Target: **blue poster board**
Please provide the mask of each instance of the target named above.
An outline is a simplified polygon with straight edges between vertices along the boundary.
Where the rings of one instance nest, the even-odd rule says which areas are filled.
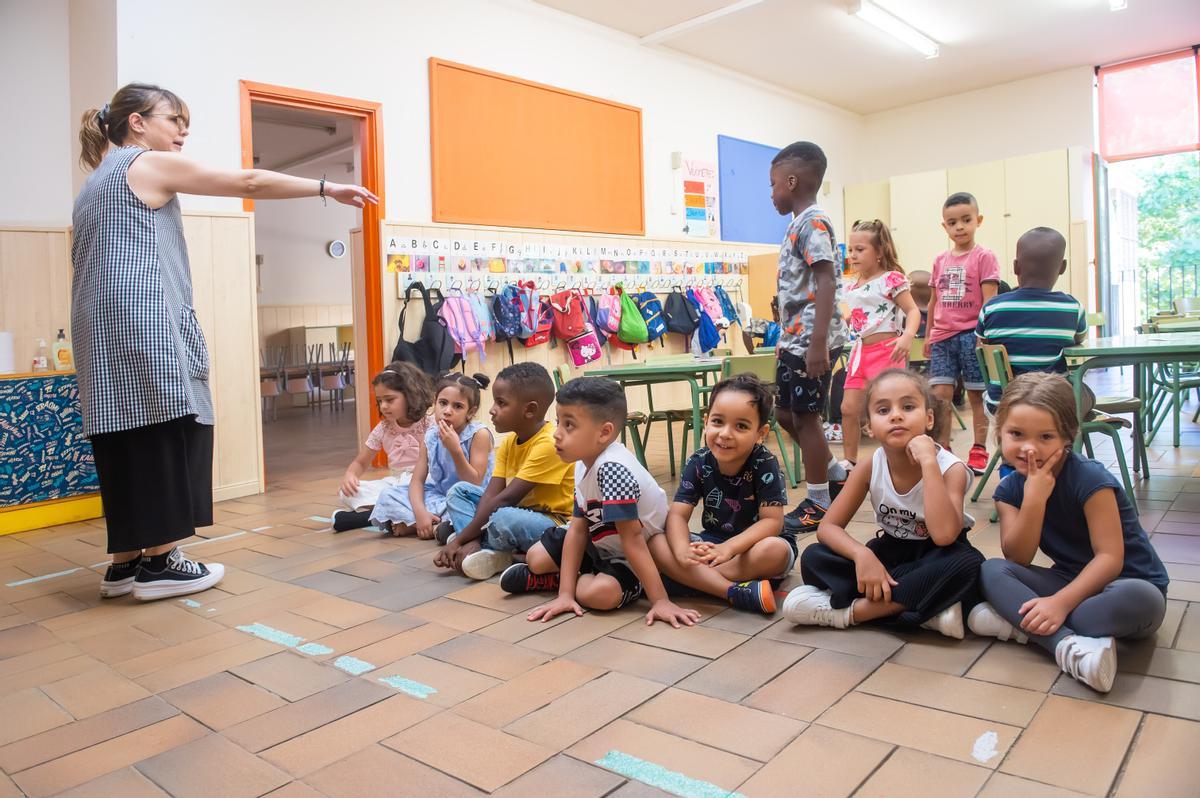
[[[718,139],[718,157],[721,240],[773,244],[780,244],[791,217],[779,214],[771,203],[769,174],[771,161],[780,148],[720,135]]]
[[[74,375],[49,375],[42,377],[0,379],[0,508],[67,498],[98,491],[99,485],[90,442],[82,436],[82,422],[78,399],[78,386]]]

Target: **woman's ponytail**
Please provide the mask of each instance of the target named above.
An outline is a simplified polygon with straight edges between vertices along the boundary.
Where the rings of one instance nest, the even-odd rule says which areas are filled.
[[[102,110],[93,108],[84,112],[81,118],[79,136],[81,147],[80,164],[89,170],[94,170],[101,162],[108,147],[107,126]]]

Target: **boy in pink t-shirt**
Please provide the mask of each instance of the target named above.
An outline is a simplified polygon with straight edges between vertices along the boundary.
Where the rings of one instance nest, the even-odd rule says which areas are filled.
[[[942,400],[938,409],[942,439],[937,442],[949,451],[950,445],[950,404],[957,379],[962,376],[972,412],[974,442],[967,460],[968,468],[980,475],[987,467],[988,455],[985,445],[988,423],[983,404],[983,392],[986,386],[975,355],[976,342],[974,330],[983,304],[996,295],[999,282],[999,263],[993,252],[975,243],[975,234],[983,219],[974,195],[962,192],[950,195],[943,205],[943,226],[954,244],[952,249],[939,255],[933,263],[925,351],[929,360],[929,376],[935,395]]]

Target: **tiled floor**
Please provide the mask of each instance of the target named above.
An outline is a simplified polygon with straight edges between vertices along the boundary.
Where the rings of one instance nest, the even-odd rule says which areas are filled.
[[[190,543],[193,556],[225,562],[229,573],[221,587],[185,600],[146,604],[97,598],[104,523],[83,523],[0,538],[0,795],[368,796],[548,795],[552,796],[741,795],[969,796],[1196,795],[1200,744],[1200,428],[1186,422],[1182,449],[1162,435],[1151,451],[1153,478],[1139,488],[1145,522],[1172,575],[1168,617],[1155,640],[1121,649],[1117,686],[1103,698],[1061,675],[1052,660],[1027,647],[973,638],[957,643],[930,633],[899,635],[875,629],[799,629],[704,600],[688,602],[705,614],[696,629],[645,628],[640,607],[538,624],[523,617],[542,596],[506,597],[494,583],[475,584],[432,567],[433,544],[356,532],[333,536],[327,529],[333,492],[346,458],[329,456],[271,474],[268,494],[217,505],[218,524]],[[986,522],[990,503],[979,503],[974,541],[990,557],[998,554],[998,529]],[[674,483],[661,453],[651,468],[665,485]],[[861,513],[851,532],[865,539],[875,529]],[[297,434],[290,448],[302,454],[314,445]],[[273,456],[287,459],[288,441]]]

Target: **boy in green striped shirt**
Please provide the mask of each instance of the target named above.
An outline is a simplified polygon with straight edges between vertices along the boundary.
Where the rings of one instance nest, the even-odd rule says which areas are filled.
[[[1065,251],[1067,242],[1059,232],[1045,227],[1037,227],[1023,234],[1017,243],[1014,268],[1019,288],[993,298],[982,306],[976,330],[979,343],[1004,345],[1007,350],[1014,376],[1033,371],[1067,373],[1063,349],[1081,341],[1086,335],[1086,311],[1073,296],[1053,290],[1057,279],[1066,269]],[[989,380],[985,398],[985,406],[989,414],[993,414],[1001,396],[1001,386]]]

